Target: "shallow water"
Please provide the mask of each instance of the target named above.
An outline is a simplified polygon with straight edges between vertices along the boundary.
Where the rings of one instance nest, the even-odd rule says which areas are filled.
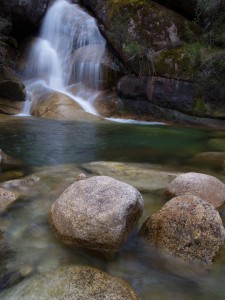
[[[80,264],[95,265],[112,274],[122,277],[130,283],[143,299],[224,299],[225,290],[224,286],[225,260],[218,260],[209,271],[195,266],[185,265],[164,256],[153,249],[149,251],[144,248],[140,240],[134,235],[113,260],[107,261],[92,256],[82,251],[68,249],[60,244],[55,238],[49,227],[48,220],[48,212],[52,203],[75,178],[80,172],[87,171],[86,167],[90,162],[103,161],[113,161],[133,163],[141,163],[140,166],[149,167],[153,169],[177,172],[195,171],[211,174],[225,181],[224,165],[217,161],[204,161],[196,159],[196,155],[205,152],[225,152],[225,132],[184,127],[157,125],[141,125],[112,123],[83,123],[42,120],[31,118],[11,118],[0,122],[0,148],[9,155],[22,160],[22,166],[0,170],[0,185],[4,186],[4,181],[27,175],[32,177],[31,185],[24,186],[22,190],[27,196],[24,200],[16,203],[0,216],[0,227],[6,234],[6,238],[11,251],[0,258],[0,281],[3,297],[6,292],[6,288],[10,289],[23,278],[53,269],[60,265],[71,264]],[[159,209],[163,205],[162,196],[162,190],[142,190],[145,201],[144,219],[149,214]],[[140,179],[147,182],[148,178]]]

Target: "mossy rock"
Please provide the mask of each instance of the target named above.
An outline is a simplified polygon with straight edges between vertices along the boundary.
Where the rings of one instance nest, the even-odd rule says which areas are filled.
[[[221,51],[216,53],[212,56],[208,58],[202,66],[197,79],[202,87],[203,93],[203,98],[198,100],[196,104],[198,110],[203,108],[208,110],[207,111],[206,115],[213,117],[225,119],[225,51]]]
[[[114,0],[102,1],[98,0],[94,1],[83,0],[82,2],[91,8],[99,19],[104,25],[103,31],[106,37],[122,59],[129,70],[140,75],[148,75],[154,73],[153,61],[155,56],[163,50],[172,49],[179,47],[186,43],[197,41],[199,32],[198,27],[185,18],[171,10],[169,10],[158,4],[152,1],[142,0]]]

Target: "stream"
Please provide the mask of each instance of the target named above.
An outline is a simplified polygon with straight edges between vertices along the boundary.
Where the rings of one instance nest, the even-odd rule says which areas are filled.
[[[209,270],[191,265],[182,265],[171,258],[166,258],[155,250],[145,251],[138,239],[134,236],[125,244],[118,255],[109,261],[92,256],[80,250],[71,250],[60,244],[50,229],[48,221],[48,213],[51,205],[80,172],[84,173],[88,176],[100,174],[109,174],[110,170],[99,162],[116,162],[142,170],[150,170],[170,172],[182,172],[195,171],[213,175],[225,182],[224,165],[215,159],[204,160],[201,155],[205,153],[213,154],[222,152],[225,147],[225,132],[175,126],[153,125],[144,125],[109,123],[62,122],[30,118],[11,117],[0,123],[0,146],[8,154],[21,160],[22,164],[16,168],[9,168],[1,170],[0,176],[1,186],[6,187],[5,180],[27,177],[32,178],[31,185],[21,185],[23,192],[27,195],[25,200],[16,203],[0,216],[0,228],[7,233],[7,238],[11,251],[6,255],[1,257],[0,268],[0,282],[3,296],[15,284],[27,277],[31,277],[38,273],[49,271],[61,265],[80,264],[96,266],[112,274],[123,278],[138,292],[142,299],[224,299],[224,285],[225,259],[218,259]],[[148,215],[153,213],[163,206],[163,181],[160,177],[156,188],[152,186],[151,172],[148,178],[140,173],[138,177],[133,181],[133,185],[140,190],[144,198],[145,208],[140,224]],[[113,177],[130,182],[131,178],[118,171],[113,173]],[[100,166],[93,167],[94,162]]]
[[[144,199],[144,212],[139,225],[151,214],[159,210],[164,204],[164,191],[169,182],[178,174],[188,172],[199,172],[212,175],[225,182],[225,131],[181,126],[174,126],[157,123],[113,119],[91,122],[59,121],[30,117],[31,109],[35,104],[37,93],[56,91],[68,96],[76,102],[87,112],[98,115],[93,103],[98,95],[103,79],[102,61],[105,54],[106,42],[99,31],[95,19],[77,5],[64,0],[53,1],[46,15],[40,32],[31,45],[25,69],[22,75],[27,89],[27,98],[21,116],[1,117],[0,122],[0,148],[7,154],[17,159],[21,163],[6,167],[0,167],[0,187],[21,193],[23,197],[0,214],[0,230],[5,233],[6,249],[0,257],[0,299],[7,299],[10,291],[14,293],[13,299],[20,300],[17,289],[22,281],[65,265],[82,265],[95,266],[109,273],[126,280],[143,299],[174,300],[204,299],[209,300],[225,298],[225,257],[218,257],[213,265],[207,268],[199,265],[181,263],[171,256],[166,256],[153,248],[147,250],[135,231],[115,257],[109,260],[91,255],[79,249],[70,249],[62,245],[56,238],[50,228],[48,217],[51,205],[81,172],[88,177],[98,175],[107,175],[131,184],[140,191]],[[225,211],[220,215],[225,220]]]

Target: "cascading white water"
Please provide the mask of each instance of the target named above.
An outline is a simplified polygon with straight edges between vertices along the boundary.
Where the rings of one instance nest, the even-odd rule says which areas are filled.
[[[30,101],[26,101],[24,113],[28,113],[31,105],[33,89],[37,89],[37,86],[41,84],[50,89],[62,92],[71,97],[81,105],[83,109],[93,114],[97,114],[92,104],[93,100],[96,96],[97,92],[101,85],[103,77],[101,62],[105,52],[106,41],[99,32],[95,19],[89,15],[76,4],[72,4],[67,0],[56,0],[49,9],[45,17],[40,35],[32,45],[24,74],[25,81]],[[71,94],[68,87],[79,83],[81,87]],[[92,89],[91,93],[88,92],[88,88]]]

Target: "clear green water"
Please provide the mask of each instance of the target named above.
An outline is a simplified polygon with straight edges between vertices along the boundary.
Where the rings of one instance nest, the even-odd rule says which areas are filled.
[[[225,259],[220,259],[207,271],[202,268],[189,265],[183,265],[170,258],[166,258],[153,249],[149,252],[143,247],[141,241],[134,235],[117,256],[112,261],[106,261],[92,256],[82,251],[67,249],[56,240],[48,225],[48,212],[52,203],[82,170],[82,164],[97,161],[111,161],[149,163],[157,168],[174,171],[196,171],[214,175],[224,181],[225,175],[223,164],[215,160],[195,160],[196,155],[203,152],[225,152],[225,132],[184,127],[166,126],[151,126],[129,125],[114,123],[88,123],[60,122],[25,118],[19,119],[13,118],[8,121],[0,122],[0,147],[4,152],[21,160],[23,165],[15,169],[2,169],[0,173],[0,181],[17,178],[19,172],[25,175],[39,173],[41,179],[28,190],[26,199],[10,207],[7,212],[0,215],[0,227],[6,234],[7,241],[11,251],[0,257],[0,280],[2,295],[25,277],[51,270],[60,265],[69,264],[85,264],[97,266],[110,273],[123,278],[129,282],[143,299],[225,299]],[[161,193],[143,194],[146,206],[144,216],[149,214],[162,207]]]

